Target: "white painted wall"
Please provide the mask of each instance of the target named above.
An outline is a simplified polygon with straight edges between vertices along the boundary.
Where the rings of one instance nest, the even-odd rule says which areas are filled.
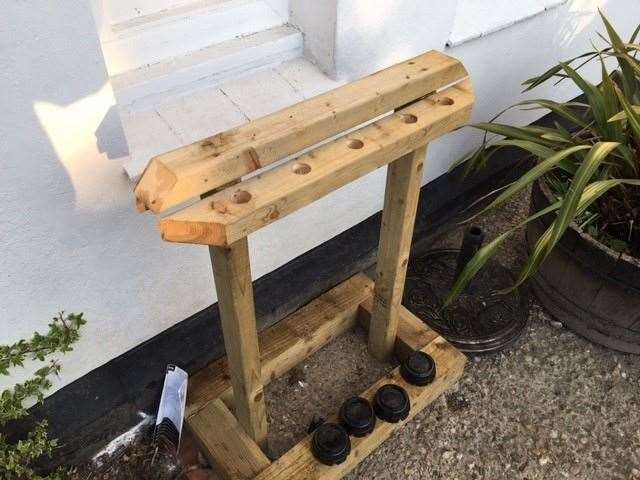
[[[283,18],[289,21],[290,15],[290,11],[291,9],[290,4],[292,0],[265,0],[266,3],[278,14]]]
[[[120,0],[90,0],[99,2],[101,11],[110,24],[116,24],[149,15],[157,14],[160,12],[188,5],[199,5],[203,7],[211,4],[222,3],[229,0]],[[289,14],[289,0],[265,0],[277,13],[284,17],[288,18]]]
[[[301,30],[305,37],[305,55],[310,58],[327,74],[334,79],[337,75],[335,55],[336,45],[338,6],[340,0],[330,0],[309,2],[308,0],[291,0],[291,22]]]
[[[341,78],[355,78],[394,64],[427,50],[435,49],[442,50],[451,31],[455,16],[457,0],[438,1],[410,0],[339,0],[338,7],[335,60],[337,76]]]
[[[45,330],[49,317],[59,309],[84,311],[89,322],[75,351],[65,357],[63,373],[55,387],[62,386],[216,301],[206,248],[162,244],[154,217],[135,213],[130,184],[120,166],[127,153],[90,9],[85,0],[26,0],[19,2],[5,2],[0,33],[0,149],[2,172],[0,179],[0,309],[4,313],[0,339],[3,344],[29,335],[34,329]],[[448,51],[465,62],[473,78],[478,98],[475,119],[484,119],[520,97],[519,81],[543,70],[553,62],[585,49],[599,24],[594,14],[597,5],[603,6],[624,35],[628,35],[640,17],[638,0],[573,0],[569,5]],[[449,32],[440,22],[451,22],[450,0],[438,2],[363,0],[343,0],[338,17],[336,61],[341,76],[361,75],[431,48],[443,49]],[[382,205],[384,170],[368,176],[309,207],[266,228],[251,238],[254,277],[259,277],[378,211]],[[431,146],[425,182],[442,174],[452,162],[470,148],[474,135],[467,129]],[[567,85],[557,90],[541,89],[536,94],[568,99],[577,93]],[[536,113],[514,114],[512,120],[522,123],[532,120]],[[23,377],[23,373],[2,383],[12,383]]]
[[[103,0],[104,10],[106,16],[112,24],[115,24],[128,21],[132,19],[154,14],[170,9],[187,5],[193,0]]]

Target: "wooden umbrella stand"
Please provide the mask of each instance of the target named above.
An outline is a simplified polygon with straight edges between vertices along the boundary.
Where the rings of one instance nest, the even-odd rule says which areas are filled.
[[[152,159],[135,190],[138,209],[160,213],[200,196],[201,200],[160,219],[161,238],[170,242],[209,245],[227,355],[196,374],[191,380],[186,422],[209,459],[226,479],[341,479],[393,433],[456,382],[462,374],[465,357],[401,305],[427,143],[463,125],[469,119],[474,103],[472,87],[462,63],[439,52],[430,52],[253,122]],[[379,387],[390,383],[404,387],[412,404],[408,419],[395,424],[378,421],[372,434],[351,440],[351,455],[340,465],[327,466],[314,459],[309,436],[273,463],[265,456],[267,423],[263,389],[266,384],[282,375],[359,322],[369,330],[369,352],[382,361],[395,353],[400,359],[416,350],[430,354],[437,364],[437,378],[427,388],[407,384],[396,368],[360,395],[370,401]],[[259,335],[255,315],[247,235],[388,164],[387,179],[375,283],[362,273],[347,280]],[[353,131],[257,175],[245,176],[349,130]]]

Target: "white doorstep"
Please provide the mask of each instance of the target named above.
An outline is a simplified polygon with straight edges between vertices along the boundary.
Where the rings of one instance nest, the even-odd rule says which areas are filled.
[[[145,17],[134,19],[124,24],[114,25],[111,35],[104,36],[101,40],[103,52],[110,76],[118,75],[148,65],[152,65],[170,58],[179,57],[234,38],[270,29],[286,23],[286,18],[281,17],[265,0],[204,0],[199,2]]]
[[[303,49],[302,33],[292,26],[283,25],[249,35],[240,37],[207,47],[180,57],[173,58],[151,65],[146,66],[112,77],[111,82],[117,100],[120,105],[130,104],[147,96],[157,94],[185,86],[190,89],[195,82],[211,85],[240,76],[248,71],[261,67],[276,66],[285,61],[300,57]]]
[[[129,145],[129,159],[124,165],[124,169],[132,180],[137,180],[152,157],[216,134],[343,85],[326,77],[315,65],[303,58],[298,58],[284,63],[276,67],[248,72],[240,78],[229,80],[213,87],[200,84],[197,89],[175,95],[167,94],[155,96],[152,103],[147,98],[144,104],[120,107],[123,128]]]

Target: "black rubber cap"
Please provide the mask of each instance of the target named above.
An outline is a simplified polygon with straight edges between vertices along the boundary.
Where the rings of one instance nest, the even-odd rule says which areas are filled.
[[[431,384],[434,380],[436,376],[436,366],[435,362],[431,356],[423,352],[417,351],[407,356],[400,366],[400,372],[405,381],[411,384],[419,386],[425,386]]]
[[[367,400],[360,397],[352,397],[344,402],[340,410],[339,415],[340,422],[350,435],[357,437],[363,437],[371,433],[375,427],[376,423],[376,417],[372,406]]]
[[[312,440],[312,451],[315,458],[322,463],[329,466],[336,465],[343,463],[351,452],[351,444],[349,436],[346,430],[340,425],[332,423],[324,423],[315,430]]]
[[[406,391],[400,386],[393,384],[389,384],[381,387],[375,394],[373,407],[376,414],[380,419],[390,423],[396,423],[407,418],[410,411],[410,400]]]

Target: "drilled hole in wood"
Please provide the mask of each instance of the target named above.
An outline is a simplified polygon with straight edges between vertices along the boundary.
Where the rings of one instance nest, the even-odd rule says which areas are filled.
[[[364,144],[361,140],[357,139],[353,139],[348,142],[348,147],[351,149],[359,149],[363,148]]]
[[[416,116],[412,114],[403,114],[401,117],[402,121],[407,124],[413,124],[417,122],[418,120],[417,116]]]
[[[234,193],[233,198],[234,203],[241,204],[247,203],[251,200],[252,196],[249,192],[242,190],[238,190],[238,191]]]
[[[451,98],[447,97],[443,97],[438,100],[438,103],[442,105],[451,106],[449,105],[454,105],[455,101]]]
[[[299,175],[305,175],[311,172],[311,166],[307,164],[303,163],[294,163],[291,168],[294,174]]]

